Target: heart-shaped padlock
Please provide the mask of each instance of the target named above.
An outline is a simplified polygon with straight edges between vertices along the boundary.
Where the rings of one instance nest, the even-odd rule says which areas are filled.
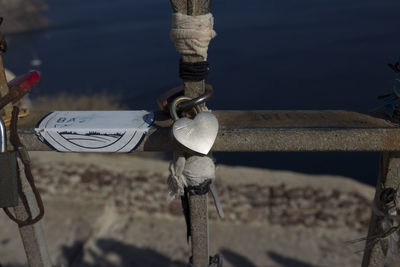
[[[188,97],[183,96],[175,99],[170,106],[170,113],[175,122],[172,127],[172,134],[176,141],[191,151],[200,154],[207,155],[211,149],[215,141],[218,132],[219,124],[215,115],[207,111],[202,111],[198,108],[196,108],[196,113],[197,113],[193,119],[184,117],[179,119],[176,109],[179,103],[190,100]]]

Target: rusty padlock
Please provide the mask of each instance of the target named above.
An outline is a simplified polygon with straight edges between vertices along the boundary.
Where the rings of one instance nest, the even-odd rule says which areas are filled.
[[[177,87],[176,87],[167,91],[157,98],[157,103],[160,109],[166,113],[169,114],[169,103],[170,103],[175,99],[179,97],[184,95],[184,86],[182,85]]]
[[[18,183],[17,160],[17,156],[16,151],[7,151],[6,136],[6,128],[2,119],[0,117],[0,181],[0,208],[11,207],[17,206],[18,202]]]

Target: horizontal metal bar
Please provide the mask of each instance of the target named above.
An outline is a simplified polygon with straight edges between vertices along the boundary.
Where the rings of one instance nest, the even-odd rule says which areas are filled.
[[[400,126],[390,122],[380,117],[367,114],[362,112],[335,110],[303,111],[266,111],[213,111],[220,123],[220,130],[212,151],[239,151],[243,152],[280,151],[400,151]],[[156,116],[156,121],[136,151],[173,151],[177,149],[177,145],[170,136],[170,128],[172,121],[160,111]],[[34,125],[47,112],[33,113],[27,118],[19,120],[19,132],[22,140],[30,151],[45,151],[51,149],[36,138],[34,130]]]

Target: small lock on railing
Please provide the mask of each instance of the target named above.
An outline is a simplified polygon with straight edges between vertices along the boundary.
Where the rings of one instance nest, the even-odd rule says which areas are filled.
[[[211,149],[216,139],[219,127],[218,121],[215,115],[210,112],[202,110],[199,106],[195,105],[194,108],[196,114],[193,119],[182,117],[180,118],[177,112],[178,105],[192,100],[190,97],[182,96],[175,99],[170,105],[170,112],[171,116],[174,121],[171,131],[174,139],[181,147],[184,150],[193,154],[207,155]]]

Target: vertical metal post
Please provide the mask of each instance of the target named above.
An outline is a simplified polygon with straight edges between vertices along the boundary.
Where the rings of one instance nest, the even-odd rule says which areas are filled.
[[[37,222],[35,225],[20,226],[19,229],[22,240],[27,258],[30,267],[51,267],[50,258],[48,254],[47,246],[45,240],[41,222]],[[18,204],[14,209],[16,219],[23,221],[28,220],[26,219],[36,217],[39,213],[39,209],[34,195],[29,183],[26,178],[22,161],[18,158],[18,175],[20,179],[18,200]],[[0,117],[1,139],[1,143],[0,147],[2,153],[6,152],[7,144],[5,125]]]
[[[9,89],[7,83],[5,71],[3,64],[2,55],[1,57],[2,52],[1,49],[5,49],[4,48],[3,46],[7,47],[5,40],[3,40],[3,36],[1,32],[0,31],[0,97],[5,95],[8,93]],[[12,104],[8,104],[0,113],[0,115],[11,114],[12,108]],[[0,18],[0,25],[2,22],[2,18]]]
[[[41,222],[39,222],[33,225],[23,226],[19,228],[20,233],[26,254],[29,266],[32,267],[51,267],[50,258],[48,254],[47,246],[45,240]],[[15,216],[18,220],[24,220],[35,217],[39,214],[39,209],[35,198],[31,188],[26,178],[22,161],[18,158],[19,174],[21,183],[19,189],[18,206],[14,208]],[[2,59],[0,51],[0,97],[8,93],[8,88]],[[1,112],[0,115],[11,114],[12,104],[8,104]],[[2,152],[6,152],[6,136],[4,136],[4,140],[2,143]],[[0,45],[4,45],[3,37],[0,31]],[[2,21],[0,17],[0,25]]]
[[[189,196],[189,205],[191,221],[191,240],[193,265],[197,267],[209,267],[209,240],[208,217],[208,196],[206,194],[199,196]],[[171,0],[171,4],[174,11],[193,16],[206,14],[210,12],[211,0]],[[201,95],[205,89],[205,80],[197,82],[184,82],[185,90],[185,95],[192,98]],[[183,62],[200,62],[204,60],[201,56],[195,55],[182,55]]]
[[[29,265],[31,267],[52,267],[45,238],[41,221],[40,221],[32,225],[22,226],[19,229]],[[15,217],[19,220],[25,221],[27,219],[36,217],[39,213],[39,208],[32,190],[26,178],[22,161],[18,158],[19,174],[21,184],[19,200],[18,206],[14,208]],[[22,194],[25,197],[21,197]]]
[[[207,194],[204,195],[194,195],[189,197],[189,203],[191,222],[191,235],[192,253],[193,265],[197,267],[209,267],[209,240],[208,217],[208,198]]]
[[[396,190],[400,184],[400,152],[381,152],[380,170],[379,177],[376,189],[376,192],[374,200],[378,202],[382,189],[382,187],[387,188],[391,187]],[[386,256],[387,250],[387,242],[385,245],[384,242],[376,242],[372,247],[368,248],[366,247],[363,258],[362,267],[383,267],[385,263]],[[381,218],[377,216],[373,213],[371,217],[368,235],[368,238],[371,238],[383,232],[380,226]]]

